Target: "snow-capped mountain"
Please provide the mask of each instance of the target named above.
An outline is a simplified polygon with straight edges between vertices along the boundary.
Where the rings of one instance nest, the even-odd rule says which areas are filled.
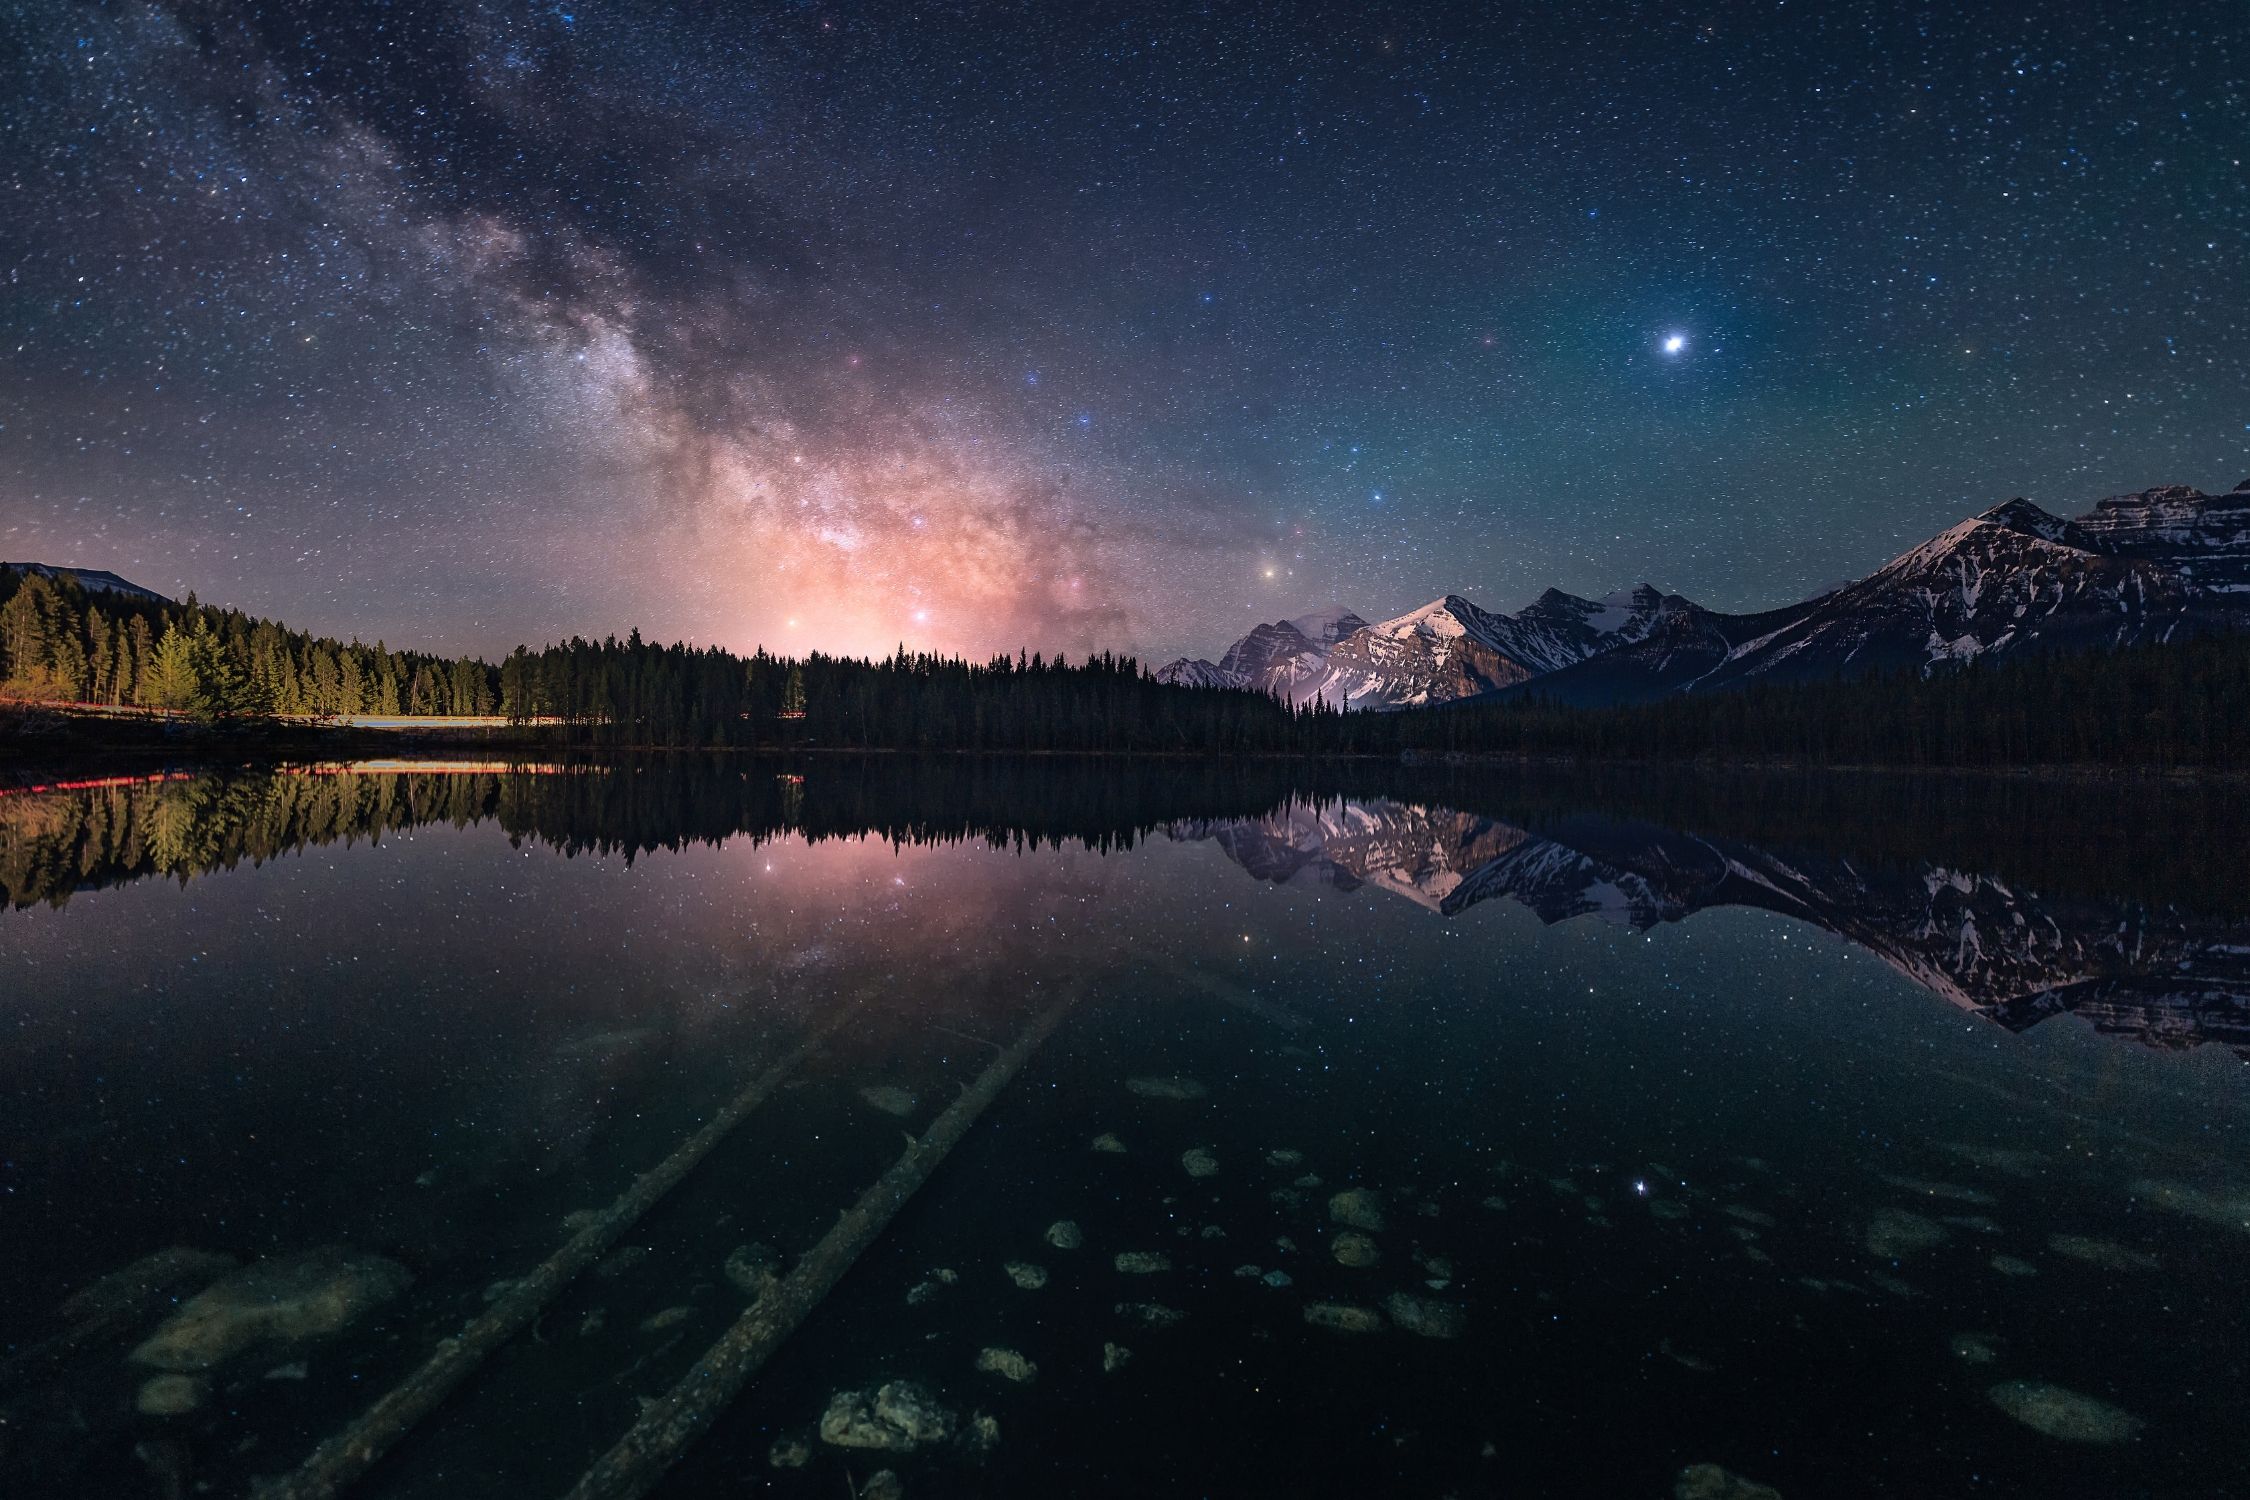
[[[1594,601],[1551,589],[1514,615],[1485,610],[1457,593],[1373,626],[1342,609],[1257,627],[1216,663],[1182,659],[1158,672],[1164,681],[1242,687],[1343,707],[1390,709],[1503,693],[1587,705],[1641,701],[1671,693],[1909,669],[1929,672],[1978,658],[2024,650],[2075,650],[2167,641],[2214,629],[2250,628],[2250,479],[2222,496],[2173,485],[2105,499],[2072,521],[2022,499],[2009,500],[1946,530],[1868,575],[1772,611],[1725,615],[1647,586]]]
[[[127,598],[149,602],[169,604],[175,602],[155,591],[133,583],[110,571],[57,566],[40,563],[0,562],[0,569],[53,578],[70,577],[89,592],[111,593]]]
[[[2056,517],[2024,499],[2006,501],[1911,549],[1864,579],[1786,608],[1755,615],[1678,617],[1644,639],[1541,678],[1523,691],[1581,706],[1635,701],[1679,691],[1706,691],[1762,681],[1802,681],[1905,668],[1929,672],[1968,660],[2025,649],[2072,650],[2168,641],[2205,630],[2250,626],[2250,487],[2220,497],[2174,486],[2106,500],[2075,521]]]
[[[1503,688],[1561,668],[1622,643],[1639,640],[1673,615],[1697,610],[1690,602],[1646,585],[1594,601],[1551,589],[1514,615],[1488,611],[1456,594],[1373,626],[1340,606],[1295,620],[1260,625],[1232,646],[1218,663],[1185,658],[1163,667],[1156,676],[1166,682],[1254,688],[1301,703],[1319,699],[1339,707],[1382,708],[1441,702]]]
[[[1181,658],[1161,668],[1155,673],[1158,681],[1193,686],[1241,688],[1279,694],[1297,702],[1303,682],[1318,680],[1324,673],[1327,654],[1336,643],[1364,627],[1366,622],[1352,610],[1338,604],[1295,619],[1260,624],[1228,648],[1217,664],[1204,659]]]

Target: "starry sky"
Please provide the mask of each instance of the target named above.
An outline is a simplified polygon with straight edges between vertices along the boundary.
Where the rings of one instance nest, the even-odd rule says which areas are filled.
[[[743,648],[1214,651],[1250,624],[1341,601],[1374,619],[1451,591],[1512,609],[1551,584],[1592,595],[1648,580],[1722,609],[1774,605],[1869,568],[1964,515],[2016,493],[2071,514],[2101,495],[2175,481],[2223,490],[2250,470],[2250,16],[2236,0],[1955,7],[1873,4],[965,6],[356,3],[85,5],[23,0],[0,24],[0,556],[100,568],[330,632],[454,651],[629,629]]]

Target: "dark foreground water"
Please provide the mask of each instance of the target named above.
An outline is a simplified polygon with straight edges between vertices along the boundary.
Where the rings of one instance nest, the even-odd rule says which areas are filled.
[[[482,1313],[525,1303],[521,1281],[592,1223],[615,1237],[343,1494],[562,1497],[744,1314],[797,1297],[808,1253],[850,1263],[703,1436],[649,1469],[658,1496],[1473,1495],[2099,1496],[2240,1494],[2250,1466],[2250,894],[2236,791],[1833,779],[1470,776],[1413,770],[702,760],[512,768],[453,765],[214,773],[0,794],[0,1494],[238,1497],[285,1476]],[[1042,1019],[1053,1027],[887,1226],[839,1216]],[[597,1217],[769,1071],[773,1087],[642,1215]]]

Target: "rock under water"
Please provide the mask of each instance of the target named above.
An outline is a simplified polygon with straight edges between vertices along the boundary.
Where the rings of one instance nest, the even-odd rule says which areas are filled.
[[[1403,1331],[1430,1338],[1450,1340],[1460,1338],[1466,1329],[1466,1311],[1460,1304],[1400,1291],[1390,1294],[1382,1305],[1392,1322]]]
[[[890,1381],[873,1392],[842,1391],[835,1395],[821,1418],[819,1429],[822,1440],[832,1446],[906,1452],[927,1444],[946,1441],[955,1432],[955,1414],[938,1404],[925,1389],[908,1381]]]
[[[2063,1441],[2093,1444],[2116,1444],[2132,1439],[2144,1424],[2140,1419],[2104,1401],[2048,1383],[2018,1380],[1994,1385],[1987,1393],[1990,1400],[2010,1417],[2044,1435]]]
[[[253,1346],[336,1334],[376,1307],[403,1293],[413,1278],[403,1267],[386,1259],[331,1245],[294,1256],[265,1259],[226,1276],[192,1298],[129,1356],[137,1364],[176,1371],[204,1371]]]
[[[1029,1383],[1037,1378],[1037,1365],[1016,1350],[1002,1347],[985,1347],[979,1354],[975,1365],[979,1372],[998,1375],[1015,1383]]]
[[[1386,1226],[1381,1196],[1366,1188],[1350,1188],[1338,1192],[1329,1199],[1329,1215],[1334,1222],[1359,1230],[1379,1232]]]
[[[1781,1500],[1780,1492],[1771,1487],[1746,1479],[1715,1464],[1703,1463],[1683,1468],[1675,1481],[1674,1500]]]
[[[1306,1305],[1303,1311],[1304,1320],[1313,1326],[1351,1333],[1372,1333],[1381,1331],[1384,1325],[1383,1315],[1374,1309],[1351,1304],[1317,1302]]]

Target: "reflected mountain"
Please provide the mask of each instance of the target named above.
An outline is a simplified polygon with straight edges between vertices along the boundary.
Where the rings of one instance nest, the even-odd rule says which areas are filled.
[[[1832,854],[1786,856],[1756,843],[1597,814],[1566,815],[1532,830],[1492,816],[1397,802],[1340,800],[1290,806],[1257,819],[1175,823],[1168,831],[1180,840],[1209,840],[1249,874],[1278,883],[1315,881],[1348,891],[1366,887],[1395,894],[1448,917],[1493,899],[1510,898],[1549,924],[1590,916],[1640,931],[1722,906],[1758,909],[1809,923],[1866,949],[1916,984],[1981,1019],[2018,1032],[2060,1013],[2074,1014],[2100,1031],[2165,1049],[2219,1042],[2250,1059],[2250,923],[2199,916],[2172,905],[2040,894],[1993,875],[1940,864],[1863,863]]]
[[[1259,880],[1378,888],[1448,917],[1505,896],[1552,924],[1587,916],[1641,930],[1723,906],[1768,911],[1838,934],[1961,1010],[2016,1032],[2067,1011],[2106,1033],[2173,1050],[2215,1041],[2250,1058],[2250,896],[2235,869],[2249,829],[2231,785],[2111,786],[2092,796],[2073,784],[1804,775],[1480,772],[1386,764],[1137,760],[1023,761],[984,757],[837,757],[808,761],[682,756],[543,763],[424,761],[156,771],[20,783],[0,791],[0,901],[11,907],[64,903],[90,890],[150,878],[180,880],[421,826],[486,824],[560,852],[624,856],[739,839],[869,837],[903,845],[977,840],[998,848],[1130,849],[1153,833],[1210,843]]]

